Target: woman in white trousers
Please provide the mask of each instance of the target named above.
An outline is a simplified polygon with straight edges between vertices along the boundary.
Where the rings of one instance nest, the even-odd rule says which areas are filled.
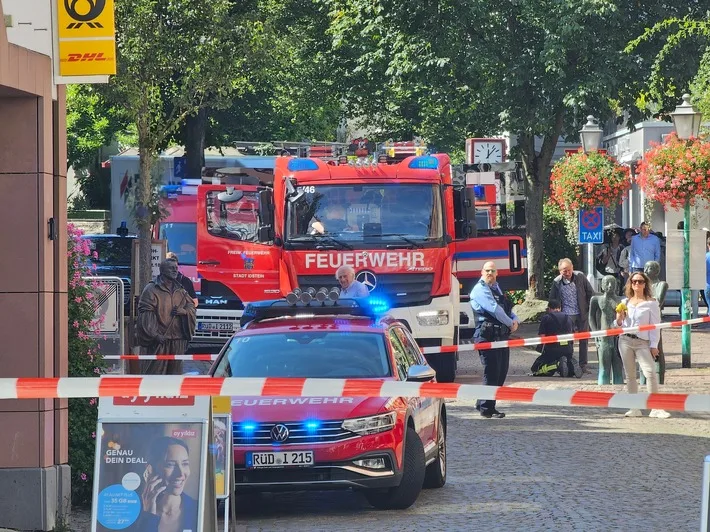
[[[647,381],[647,392],[652,393],[658,393],[658,377],[655,371],[655,364],[654,359],[658,357],[658,345],[660,334],[658,328],[648,331],[640,331],[635,334],[622,334],[619,339],[619,348],[625,373],[627,378],[627,391],[631,394],[638,393],[638,382],[636,378],[636,360]],[[622,302],[627,308],[616,312],[616,324],[626,328],[650,324],[656,324],[661,322],[661,317],[659,305],[652,295],[650,280],[644,272],[633,272],[630,276],[625,288],[626,297]],[[667,418],[671,415],[664,410],[652,409],[648,417]],[[628,417],[640,417],[643,413],[638,409],[631,409],[624,415]]]

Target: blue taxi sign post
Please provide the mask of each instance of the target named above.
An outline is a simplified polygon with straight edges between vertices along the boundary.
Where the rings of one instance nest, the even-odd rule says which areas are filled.
[[[578,238],[580,244],[602,244],[604,240],[603,219],[604,221],[604,208],[600,206],[592,209],[579,211],[579,231]]]

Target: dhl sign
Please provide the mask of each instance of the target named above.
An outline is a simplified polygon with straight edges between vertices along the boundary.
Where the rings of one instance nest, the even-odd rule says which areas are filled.
[[[116,74],[114,0],[56,0],[56,18],[58,42],[58,76],[98,76]]]

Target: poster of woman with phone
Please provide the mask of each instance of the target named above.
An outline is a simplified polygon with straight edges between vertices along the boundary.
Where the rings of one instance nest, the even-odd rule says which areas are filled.
[[[148,464],[143,473],[143,485],[141,495],[141,512],[137,522],[130,530],[137,532],[172,532],[197,531],[198,507],[197,500],[184,493],[185,486],[191,473],[189,451],[187,444],[181,439],[165,436],[153,441],[148,453]]]
[[[206,434],[201,423],[195,422],[177,423],[101,423],[98,475],[95,479],[95,512],[96,520],[91,529],[96,532],[106,532],[118,530],[129,532],[199,532],[200,498],[200,486],[206,472],[202,470],[203,439]]]

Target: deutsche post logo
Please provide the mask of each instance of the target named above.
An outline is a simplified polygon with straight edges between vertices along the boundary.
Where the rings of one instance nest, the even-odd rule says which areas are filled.
[[[101,28],[105,27],[99,21],[95,21],[103,12],[106,5],[106,0],[64,0],[64,5],[66,13],[75,21],[67,25],[65,29],[79,29],[85,24],[91,28]],[[88,5],[88,11],[85,10]]]

